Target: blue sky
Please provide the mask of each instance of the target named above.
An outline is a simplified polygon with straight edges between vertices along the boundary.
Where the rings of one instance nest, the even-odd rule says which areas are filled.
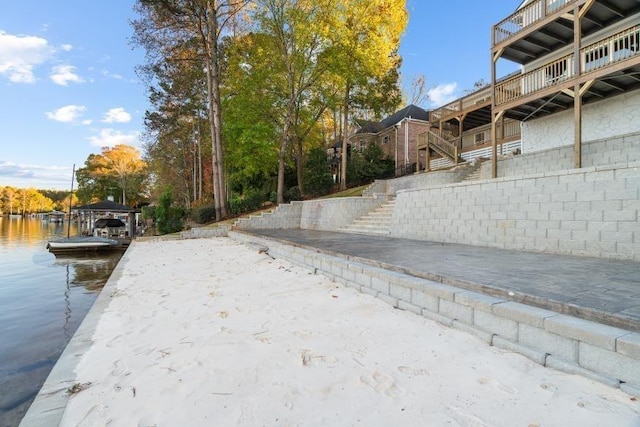
[[[134,50],[130,43],[134,0],[31,0],[4,2],[0,16],[0,185],[29,188],[69,190],[73,166],[82,167],[90,153],[100,153],[102,147],[123,143],[140,147],[139,136],[143,130],[144,113],[148,106],[145,89],[135,73],[135,67],[143,63],[144,51]],[[431,101],[426,107],[438,106],[460,96],[478,80],[490,81],[490,27],[513,12],[519,4],[519,0],[483,2],[475,0],[449,0],[442,2],[427,0],[408,0],[409,24],[401,45],[403,83],[408,86],[415,75],[422,74],[426,79]]]

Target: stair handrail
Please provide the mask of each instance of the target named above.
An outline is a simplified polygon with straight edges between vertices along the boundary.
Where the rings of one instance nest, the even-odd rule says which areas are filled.
[[[458,151],[458,147],[450,142],[431,131],[427,131],[428,144],[436,149],[440,153],[445,155],[456,162],[458,161],[459,157]]]

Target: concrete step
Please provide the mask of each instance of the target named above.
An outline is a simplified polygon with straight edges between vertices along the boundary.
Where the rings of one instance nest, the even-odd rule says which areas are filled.
[[[356,234],[381,235],[389,235],[390,233],[389,229],[391,222],[393,210],[395,206],[395,199],[387,202],[370,212],[353,221],[353,223],[341,228],[339,231]]]
[[[460,182],[468,182],[480,180],[482,169],[482,164],[488,159],[477,159],[474,163],[470,165],[470,171]]]

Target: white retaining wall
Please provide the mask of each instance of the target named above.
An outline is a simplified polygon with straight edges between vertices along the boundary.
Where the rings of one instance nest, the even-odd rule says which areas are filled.
[[[640,132],[640,105],[640,89],[595,103],[583,105],[582,130],[583,140],[587,141],[611,138],[623,134]],[[566,141],[574,141],[573,109],[533,120],[527,121],[522,124],[522,152],[526,154],[551,148],[556,148],[566,145]]]
[[[457,183],[469,174],[471,166],[468,164],[464,164],[449,170],[436,171],[429,173],[424,172],[397,178],[385,180],[376,180],[363,192],[363,196],[368,196],[376,194],[382,194],[393,195],[402,190],[414,188],[419,188]]]
[[[238,220],[234,226],[238,229],[278,229],[297,228],[315,230],[336,231],[340,228],[350,224],[355,220],[383,204],[388,198],[373,196],[371,197],[353,197],[322,199],[279,205],[277,209],[273,212]]]
[[[500,248],[616,259],[640,260],[640,162],[561,171],[419,189],[398,191],[390,233],[391,237],[467,244]]]
[[[521,354],[542,365],[574,374],[582,375],[621,389],[630,394],[640,397],[640,334],[625,330],[486,295],[403,273],[361,263],[297,246],[283,244],[268,238],[230,231],[229,237],[242,242],[266,246],[271,256],[287,259],[342,284],[379,298],[397,308],[410,311],[445,325],[473,334],[488,344]]]
[[[574,145],[565,145],[561,147],[542,150],[537,152],[508,157],[498,160],[497,171],[499,177],[506,177],[565,170],[574,168]],[[582,166],[586,167],[640,161],[640,132],[639,132],[582,143]],[[487,179],[491,177],[491,162],[485,162],[482,166],[481,178]]]

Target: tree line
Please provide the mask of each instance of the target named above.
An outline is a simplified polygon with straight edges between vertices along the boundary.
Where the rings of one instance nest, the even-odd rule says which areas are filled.
[[[169,190],[175,202],[186,208],[208,205],[212,207],[214,218],[219,220],[229,215],[237,205],[252,199],[281,203],[293,197],[304,197],[334,183],[327,160],[327,147],[337,147],[343,156],[335,179],[343,190],[354,175],[344,160],[348,152],[347,141],[353,116],[377,118],[396,110],[402,99],[399,83],[399,42],[407,22],[406,0],[138,0],[135,5],[138,16],[132,23],[134,34],[133,43],[146,51],[146,60],[138,69],[148,87],[150,106],[145,117],[144,148],[148,195],[153,201]]]
[[[69,191],[43,190],[37,190],[33,188],[26,189],[7,186],[0,186],[0,214],[5,215],[10,214],[23,215],[50,212],[54,210],[67,210],[69,205]]]

